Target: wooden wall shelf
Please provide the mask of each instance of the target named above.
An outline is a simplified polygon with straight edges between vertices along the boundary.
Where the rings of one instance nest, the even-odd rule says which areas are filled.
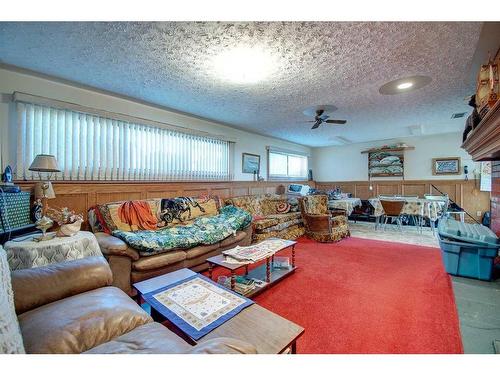
[[[489,111],[475,129],[470,132],[467,138],[461,147],[467,151],[472,157],[474,161],[481,161],[500,160],[500,99]]]

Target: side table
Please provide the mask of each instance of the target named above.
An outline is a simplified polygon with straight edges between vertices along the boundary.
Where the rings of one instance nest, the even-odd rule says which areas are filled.
[[[93,233],[86,231],[81,231],[70,237],[56,237],[49,240],[37,242],[30,238],[25,239],[21,241],[12,240],[5,243],[4,247],[11,270],[15,270],[38,267],[50,264],[92,256],[102,256],[101,250]]]

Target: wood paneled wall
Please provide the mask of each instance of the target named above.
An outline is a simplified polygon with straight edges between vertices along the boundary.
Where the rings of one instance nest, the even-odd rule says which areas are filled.
[[[183,196],[198,196],[202,194],[208,194],[217,195],[223,198],[244,195],[254,195],[268,193],[275,193],[278,186],[283,185],[287,186],[290,182],[270,181],[261,182],[249,181],[215,182],[133,182],[83,182],[55,181],[53,185],[57,198],[49,201],[49,205],[53,207],[67,207],[85,215],[89,207],[108,202],[126,200]],[[447,194],[462,207],[475,217],[478,211],[482,214],[490,209],[490,194],[486,192],[479,192],[479,180],[424,180],[386,181],[378,180],[372,182],[373,190],[369,190],[370,183],[365,181],[310,182],[306,181],[299,182],[321,189],[329,189],[339,186],[342,190],[362,199],[366,199],[382,194],[423,195],[427,193],[438,193],[432,188],[431,183]],[[26,191],[31,191],[36,181],[17,181],[16,184]]]
[[[65,181],[54,181],[53,186],[57,198],[49,200],[49,206],[56,207],[67,207],[86,216],[87,209],[97,204],[115,201],[155,198],[164,198],[182,196],[198,196],[204,194],[217,195],[222,198],[246,195],[255,195],[269,193],[275,193],[278,186],[283,185],[287,186],[290,182],[271,181],[264,181],[260,182],[252,181],[212,182],[214,181],[200,182],[117,182],[106,181],[102,182],[88,181],[73,182]],[[36,182],[15,181],[25,191],[32,190]],[[300,183],[314,185],[314,182],[305,181]]]
[[[421,197],[425,194],[440,194],[431,186],[433,185],[446,194],[460,206],[467,211],[479,221],[484,213],[490,210],[490,193],[479,191],[479,180],[457,180],[390,180],[386,181],[380,180],[372,181],[371,184],[374,190],[369,190],[370,182],[365,181],[316,182],[317,189],[330,189],[339,186],[343,192],[352,193],[354,197],[366,199],[380,195],[391,195],[395,194],[404,195],[417,195]],[[481,215],[477,216],[479,210]]]

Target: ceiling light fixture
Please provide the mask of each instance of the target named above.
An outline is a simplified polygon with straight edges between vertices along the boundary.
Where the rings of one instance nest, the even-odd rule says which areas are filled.
[[[223,52],[215,57],[213,61],[213,65],[216,75],[224,80],[239,84],[249,84],[256,83],[263,80],[272,74],[276,66],[276,62],[272,56],[261,48],[256,47],[252,48],[248,47],[237,47]]]
[[[413,86],[413,83],[411,82],[406,82],[402,83],[396,86],[400,90],[404,90],[409,88]]]
[[[379,93],[383,95],[388,95],[405,94],[414,91],[423,87],[429,84],[433,80],[427,76],[418,75],[401,78],[388,82],[379,88]]]

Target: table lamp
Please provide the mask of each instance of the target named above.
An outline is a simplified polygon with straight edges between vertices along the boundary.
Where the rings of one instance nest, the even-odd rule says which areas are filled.
[[[38,172],[40,180],[35,186],[35,199],[41,199],[42,203],[42,218],[36,222],[37,228],[41,229],[43,234],[39,240],[43,240],[47,238],[45,232],[53,225],[53,221],[49,218],[45,216],[47,211],[48,205],[47,200],[55,198],[55,194],[52,185],[50,181],[54,172],[60,172],[56,159],[53,155],[39,154],[35,158],[29,168],[30,171]],[[49,173],[46,181],[42,181],[42,172]]]

